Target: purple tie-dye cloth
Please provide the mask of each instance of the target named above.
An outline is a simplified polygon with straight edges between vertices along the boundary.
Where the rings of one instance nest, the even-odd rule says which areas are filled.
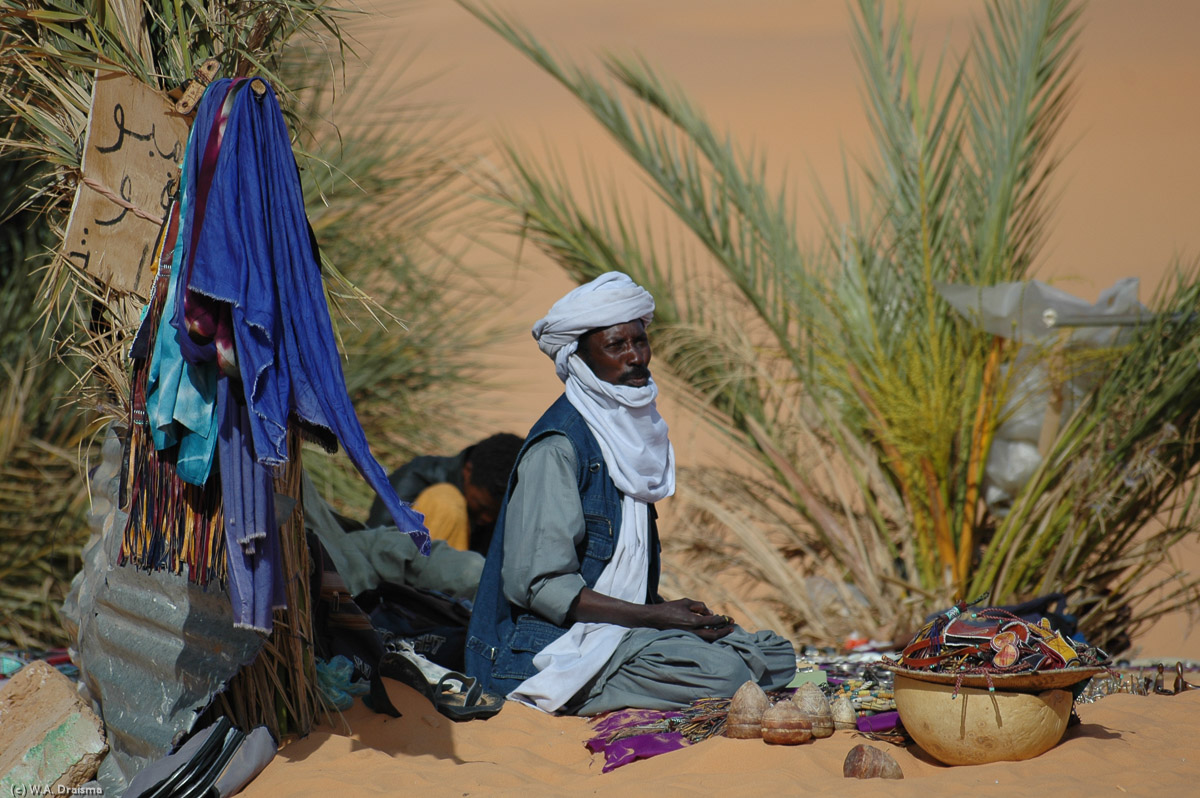
[[[607,714],[593,725],[597,735],[584,743],[591,753],[603,753],[606,761],[601,771],[605,773],[629,763],[677,750],[693,744],[678,731],[661,731],[670,719],[684,717],[678,712],[642,709],[630,709]],[[644,729],[644,733],[637,733],[636,729]]]

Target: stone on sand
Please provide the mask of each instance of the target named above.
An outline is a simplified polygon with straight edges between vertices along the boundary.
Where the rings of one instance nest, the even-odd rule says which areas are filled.
[[[76,692],[70,680],[44,661],[35,661],[25,666],[0,689],[0,795],[16,795],[23,791],[48,789],[48,794],[58,794],[82,785],[91,780],[108,749],[102,722]]]

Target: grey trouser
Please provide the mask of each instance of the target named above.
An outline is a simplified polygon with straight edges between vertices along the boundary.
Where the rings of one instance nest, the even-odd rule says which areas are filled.
[[[696,699],[707,697],[730,697],[746,681],[755,681],[765,690],[780,690],[789,683],[796,670],[795,652],[790,642],[768,629],[752,634],[737,626],[731,634],[711,644],[689,632],[671,630],[635,629],[627,633],[601,673],[563,708],[570,713],[589,716],[624,708],[672,709],[686,706]]]

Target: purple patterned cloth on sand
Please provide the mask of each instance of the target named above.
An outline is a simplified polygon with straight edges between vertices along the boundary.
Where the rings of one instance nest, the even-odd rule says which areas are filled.
[[[584,744],[593,753],[604,753],[605,761],[602,772],[606,773],[631,762],[678,750],[691,744],[679,731],[660,731],[669,719],[684,717],[678,712],[642,709],[629,709],[604,715],[594,725],[596,735]],[[644,733],[636,733],[639,728],[647,729]]]

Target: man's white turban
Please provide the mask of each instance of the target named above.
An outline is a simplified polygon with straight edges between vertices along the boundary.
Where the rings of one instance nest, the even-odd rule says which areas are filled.
[[[579,338],[589,330],[606,327],[639,319],[648,325],[653,318],[654,300],[650,293],[635,283],[625,273],[609,272],[573,290],[554,303],[545,317],[534,324],[532,333],[540,349],[554,360],[558,376],[565,381],[567,377],[567,359],[576,351]]]

